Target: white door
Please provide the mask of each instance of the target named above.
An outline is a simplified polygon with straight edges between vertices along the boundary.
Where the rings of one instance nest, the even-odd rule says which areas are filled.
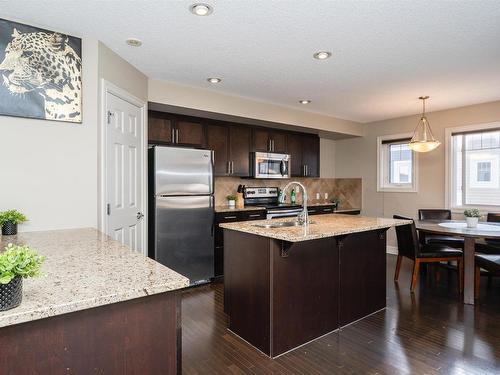
[[[142,183],[144,163],[143,159],[142,140],[144,129],[143,117],[141,108],[122,99],[109,92],[106,92],[106,112],[107,116],[106,133],[106,158],[107,222],[106,226],[108,235],[137,251],[144,252],[143,236],[144,226],[142,200]]]

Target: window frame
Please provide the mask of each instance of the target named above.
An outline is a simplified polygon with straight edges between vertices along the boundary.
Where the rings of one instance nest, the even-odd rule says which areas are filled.
[[[419,161],[418,152],[412,151],[412,184],[393,184],[386,182],[386,178],[390,172],[390,168],[388,164],[389,160],[388,154],[385,150],[386,145],[390,145],[390,143],[382,144],[385,142],[393,140],[395,141],[403,139],[410,139],[414,135],[411,133],[404,133],[400,134],[394,134],[381,136],[377,137],[377,192],[411,193],[418,193],[418,169]]]
[[[450,209],[453,213],[460,213],[469,208],[478,208],[483,213],[500,210],[500,205],[481,205],[477,204],[471,205],[453,205],[453,202],[456,202],[453,181],[454,176],[453,173],[453,165],[454,161],[453,154],[454,150],[453,147],[453,133],[462,132],[479,132],[493,129],[500,128],[500,122],[492,122],[490,123],[484,123],[445,128],[445,200],[446,208]]]

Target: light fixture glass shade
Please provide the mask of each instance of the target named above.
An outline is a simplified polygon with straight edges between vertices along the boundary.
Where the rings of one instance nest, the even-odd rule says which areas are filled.
[[[409,144],[409,148],[417,152],[428,152],[433,150],[437,148],[441,143],[441,142],[435,139],[433,135],[430,127],[426,117],[423,115],[420,120],[419,123],[415,129],[413,136]]]

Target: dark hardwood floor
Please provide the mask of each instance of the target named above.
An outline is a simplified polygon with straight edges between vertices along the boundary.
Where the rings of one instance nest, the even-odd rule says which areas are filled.
[[[458,300],[455,273],[441,270],[439,284],[434,281],[434,272],[423,272],[414,297],[409,293],[411,262],[403,262],[399,285],[392,281],[396,257],[388,254],[387,295],[387,309],[366,318],[273,360],[268,358],[226,330],[226,316],[223,312],[223,284],[210,285],[187,290],[183,295],[182,312],[183,346],[183,374],[304,374],[308,375],[329,374],[500,374],[500,280],[494,280],[492,287],[488,289],[486,279],[482,279],[482,292],[480,304],[475,306],[462,305]]]

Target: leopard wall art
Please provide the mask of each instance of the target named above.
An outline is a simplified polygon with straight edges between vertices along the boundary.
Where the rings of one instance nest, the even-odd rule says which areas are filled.
[[[21,32],[14,28],[11,41],[6,45],[4,58],[0,65],[0,72],[3,85],[8,88],[11,95],[23,97],[26,93],[31,93],[35,92],[43,98],[45,119],[62,121],[81,122],[82,118],[82,78],[81,74],[82,66],[81,57],[75,51],[68,42],[68,36],[59,33],[46,31],[26,32]]]

